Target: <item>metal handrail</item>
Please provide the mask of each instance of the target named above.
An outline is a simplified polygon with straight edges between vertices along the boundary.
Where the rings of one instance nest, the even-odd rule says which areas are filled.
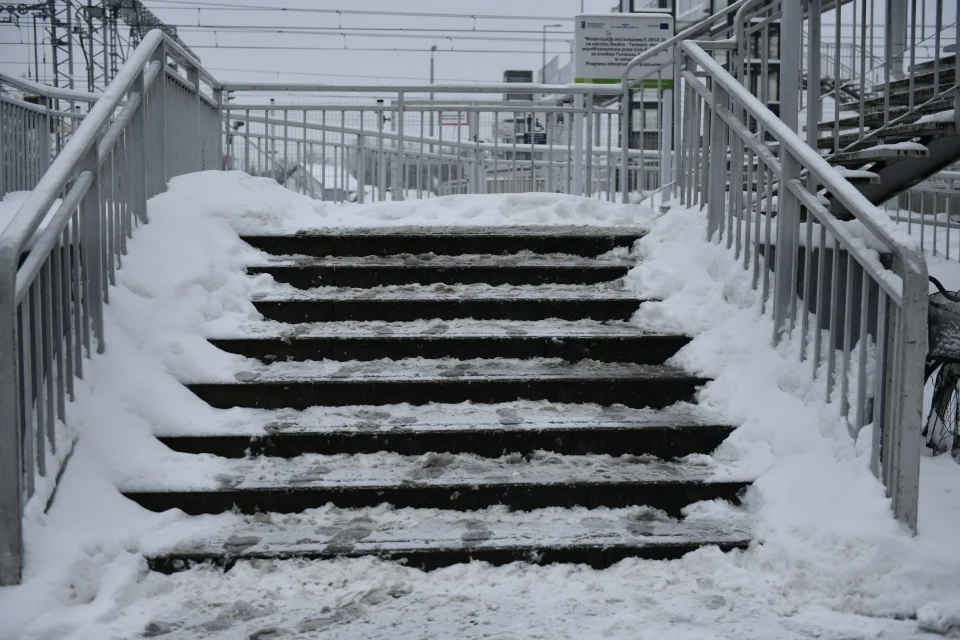
[[[699,45],[691,40],[678,47],[682,61],[698,71],[682,71],[687,91],[680,155],[686,164],[681,194],[687,204],[706,203],[708,236],[735,249],[745,268],[753,261],[754,289],[762,283],[764,307],[773,317],[776,340],[798,331],[801,360],[811,357],[813,378],[819,376],[825,347],[828,400],[833,397],[853,433],[872,423],[873,429],[872,469],[888,488],[895,516],[914,530],[918,521],[919,451],[917,444],[922,418],[924,360],[926,355],[927,265],[916,243]],[[772,214],[755,213],[742,192],[726,185],[742,184],[744,180],[771,199],[775,181],[780,185],[775,240],[772,236]],[[811,185],[819,184],[854,215],[854,222],[841,222],[833,218]],[[871,383],[867,383],[867,344],[870,337],[876,346],[876,370]],[[766,136],[762,141],[747,127],[748,122],[756,122]],[[854,353],[860,362],[856,379],[850,374]],[[768,137],[778,140],[777,156],[764,140]],[[881,260],[878,250],[892,260],[890,267]],[[765,238],[761,238],[761,217],[765,218]],[[806,209],[806,220],[801,222],[801,208]],[[847,273],[841,280],[841,260]],[[855,313],[860,316],[856,326],[851,318]],[[804,169],[810,181],[802,180]]]
[[[874,205],[833,167],[752,94],[696,43],[684,43],[685,52],[707,71],[713,81],[720,85],[727,93],[745,106],[750,115],[760,121],[765,130],[780,139],[782,148],[799,160],[817,180],[849,210],[885,247],[908,265],[925,264],[925,260],[912,239],[901,232],[893,222]]]
[[[89,103],[94,103],[103,95],[98,92],[87,92],[50,86],[19,78],[0,73],[0,84],[6,84],[26,92],[33,93],[37,95],[57,99]]]
[[[0,334],[0,585],[16,584],[20,579],[23,557],[22,520],[26,501],[35,496],[37,477],[46,478],[46,491],[54,488],[60,469],[48,469],[48,457],[54,456],[54,466],[64,465],[62,433],[59,438],[57,421],[64,422],[66,399],[74,396],[74,378],[82,377],[84,357],[105,350],[104,305],[134,225],[146,222],[147,199],[164,190],[168,178],[187,172],[219,167],[221,160],[219,85],[189,54],[158,29],[147,35],[90,110],[0,236]],[[174,81],[164,69],[171,57],[187,72],[187,82]],[[183,126],[195,119],[196,125],[190,135],[167,136],[166,121]],[[206,79],[215,101],[212,106],[199,91],[201,79]],[[77,94],[58,92],[60,99],[77,99]],[[59,196],[63,199],[52,216],[47,216]]]

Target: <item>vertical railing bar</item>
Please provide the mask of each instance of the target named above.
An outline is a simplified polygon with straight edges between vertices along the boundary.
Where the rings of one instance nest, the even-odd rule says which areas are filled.
[[[866,391],[868,386],[867,377],[867,356],[869,308],[869,295],[871,282],[867,270],[861,267],[861,283],[860,320],[858,359],[858,367],[856,417],[854,426],[858,434],[861,428],[867,424],[865,412],[866,408]]]
[[[31,497],[35,490],[35,470],[38,463],[37,459],[39,454],[35,450],[36,446],[32,407],[33,399],[32,379],[33,381],[31,350],[30,345],[33,333],[31,328],[32,320],[32,312],[28,293],[19,306],[19,325],[20,343],[18,347],[20,351],[20,421],[23,440],[23,451],[22,462],[24,467],[25,483],[27,498]]]
[[[56,445],[55,428],[57,412],[54,365],[55,357],[54,352],[53,317],[53,272],[49,258],[41,269],[39,276],[40,282],[40,305],[42,310],[41,327],[43,366],[42,372],[46,384],[45,395],[46,407],[45,411],[46,423],[46,432],[51,452],[54,456],[57,451]]]
[[[806,211],[805,232],[805,247],[801,249],[804,263],[803,280],[801,288],[802,294],[798,304],[801,321],[800,326],[800,360],[805,362],[809,345],[810,305],[812,287],[811,278],[813,255],[813,217],[810,211]]]
[[[86,303],[85,290],[82,285],[80,256],[81,242],[81,226],[84,222],[85,217],[78,208],[73,217],[73,223],[70,227],[70,241],[71,249],[69,257],[71,265],[69,287],[72,291],[72,309],[73,313],[72,334],[74,339],[72,363],[75,368],[75,374],[77,378],[83,379],[83,353],[85,342],[85,316],[83,307]],[[91,190],[97,188],[96,184],[90,186]]]
[[[826,290],[826,256],[828,249],[826,227],[820,223],[819,244],[817,254],[818,265],[816,291],[813,360],[813,379],[817,379],[822,358],[822,341],[823,331],[822,320],[824,316],[824,303],[835,304],[832,297],[836,293],[831,291],[831,297],[828,298]]]
[[[826,390],[826,401],[830,402],[835,381],[836,369],[836,346],[837,327],[839,323],[840,305],[839,291],[840,249],[838,244],[834,243],[832,250],[831,286],[830,293],[831,299],[828,338],[828,356]]]
[[[886,332],[889,310],[887,295],[883,288],[879,288],[877,311],[876,358],[874,369],[873,430],[870,462],[871,470],[875,477],[881,477],[880,465],[886,417],[885,411],[886,399],[884,392],[888,368],[887,355],[888,346]]]
[[[849,413],[850,405],[848,396],[849,386],[849,374],[852,336],[853,328],[853,312],[854,308],[853,297],[854,276],[853,271],[855,262],[850,252],[844,252],[847,254],[846,261],[846,288],[844,294],[844,315],[842,349],[841,382],[840,415],[849,423]]]
[[[43,314],[41,304],[40,282],[35,281],[30,286],[26,301],[30,306],[30,319],[31,323],[29,344],[30,352],[29,359],[31,363],[31,381],[30,385],[31,393],[27,410],[30,417],[28,424],[29,430],[34,431],[38,470],[39,475],[46,477],[46,450],[43,425],[45,425],[45,393],[42,368]]]

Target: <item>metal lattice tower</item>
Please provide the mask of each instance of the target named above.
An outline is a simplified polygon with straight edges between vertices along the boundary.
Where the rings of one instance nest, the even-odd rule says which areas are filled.
[[[21,21],[31,17],[42,25],[49,39],[50,62],[53,70],[52,82],[54,86],[91,91],[103,89],[116,74],[128,54],[151,29],[160,29],[193,55],[197,57],[179,38],[176,29],[165,24],[138,0],[45,0],[32,4],[0,6],[0,21],[19,25]]]

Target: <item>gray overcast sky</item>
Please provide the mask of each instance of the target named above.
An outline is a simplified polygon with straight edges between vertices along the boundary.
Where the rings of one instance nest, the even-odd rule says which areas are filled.
[[[429,71],[429,48],[437,44],[436,81],[499,81],[504,69],[540,69],[543,25],[559,22],[555,18],[570,18],[580,11],[581,0],[296,0],[205,0],[193,3],[164,0],[144,0],[145,4],[167,23],[178,26],[180,37],[198,53],[206,67],[222,80],[243,80],[386,84],[427,82]],[[33,22],[24,21],[20,28],[0,24],[0,72],[21,76],[26,69]],[[561,52],[561,65],[569,59],[572,21],[566,21],[563,28],[548,30],[548,57]],[[281,8],[399,12],[421,12],[427,16],[361,15],[282,11]],[[437,13],[530,16],[533,20],[435,17]],[[607,13],[616,0],[583,0],[586,12]],[[242,5],[268,6],[271,10],[215,9],[215,5]],[[273,47],[318,47],[332,50],[277,49]],[[253,25],[264,30],[239,32],[235,28]],[[415,33],[390,32],[382,29],[422,30]],[[376,32],[375,38],[357,34],[364,29]],[[77,78],[83,78],[82,58],[77,64]],[[309,29],[309,33],[279,32],[292,29]],[[434,34],[423,34],[426,29],[442,30]],[[388,51],[361,51],[372,48]]]

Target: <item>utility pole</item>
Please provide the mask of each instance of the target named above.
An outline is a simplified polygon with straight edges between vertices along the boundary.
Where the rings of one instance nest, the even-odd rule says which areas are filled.
[[[562,28],[563,24],[559,24],[543,25],[542,36],[542,58],[541,77],[540,79],[542,84],[546,84],[546,77],[545,73],[546,65],[546,38],[547,30],[551,28]]]

